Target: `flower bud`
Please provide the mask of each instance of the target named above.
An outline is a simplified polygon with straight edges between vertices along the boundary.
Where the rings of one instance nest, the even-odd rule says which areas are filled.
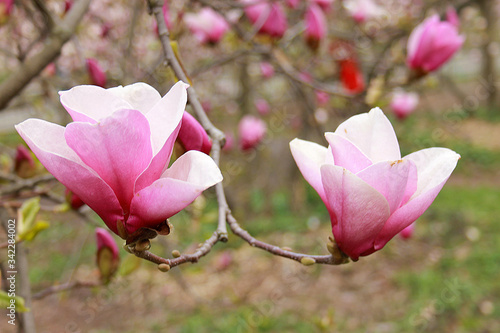
[[[19,145],[16,150],[15,162],[14,166],[14,170],[17,175],[22,178],[29,178],[35,175],[36,169],[35,163],[30,151],[23,145]]]
[[[87,70],[89,75],[90,80],[93,85],[96,85],[104,88],[106,85],[107,79],[106,75],[99,64],[96,59],[92,58],[87,58],[86,61]]]
[[[192,13],[189,13],[184,16],[184,20],[189,29],[202,44],[207,43],[215,44],[220,41],[225,34],[230,29],[229,25],[223,17],[212,9],[208,7],[206,7],[196,14]]]
[[[326,19],[324,14],[320,7],[312,3],[308,8],[305,15],[305,26],[306,24],[305,33],[305,38],[307,43],[310,48],[314,50],[318,49],[320,43],[325,37],[327,32],[327,28]]]
[[[177,139],[185,151],[194,150],[200,151],[206,154],[210,153],[212,147],[212,143],[208,135],[202,126],[192,115],[185,111],[182,118],[181,127]]]
[[[96,228],[97,254],[97,265],[99,269],[101,275],[101,279],[105,284],[109,282],[116,272],[118,268],[119,264],[119,256],[118,247],[116,243],[110,233],[106,230],[102,228]]]

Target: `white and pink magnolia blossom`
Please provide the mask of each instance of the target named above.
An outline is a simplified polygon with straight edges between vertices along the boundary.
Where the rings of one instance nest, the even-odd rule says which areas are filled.
[[[418,71],[424,73],[435,71],[445,63],[460,49],[464,42],[465,38],[459,35],[456,23],[451,23],[445,21],[441,22],[438,15],[436,14],[426,20],[415,28],[409,36],[407,48],[408,53],[407,58],[407,63],[410,68]]]
[[[265,122],[259,118],[249,115],[245,115],[240,121],[238,129],[239,129],[240,143],[240,148],[245,151],[254,148],[261,142],[265,135],[267,131],[267,127]]]
[[[385,10],[377,4],[372,0],[344,0],[344,6],[349,13],[356,22],[360,23],[364,22],[368,20],[377,18],[385,14]]]
[[[390,106],[396,116],[400,119],[404,119],[415,110],[418,104],[419,100],[418,94],[413,92],[396,91],[393,95]]]
[[[124,237],[124,233],[118,230],[122,225],[130,235],[142,227],[155,228],[166,219],[182,210],[201,194],[205,189],[221,181],[223,176],[214,161],[207,155],[198,151],[187,151],[168,168],[174,144],[178,134],[187,99],[186,84],[179,81],[163,98],[155,89],[144,83],[138,83],[106,89],[95,86],[77,86],[67,91],[60,92],[60,101],[74,121],[65,127],[38,119],[29,119],[17,125],[16,129],[49,172],[98,214],[112,231]]]
[[[196,14],[192,13],[188,13],[184,15],[184,21],[190,30],[201,43],[216,43],[220,41],[225,34],[230,28],[224,17],[209,7],[206,7]]]
[[[399,146],[394,130],[390,122],[378,107],[367,113],[354,116],[339,125],[335,132],[325,134],[329,147],[327,148],[312,142],[296,139],[290,143],[292,154],[303,176],[318,193],[325,204],[330,214],[333,234],[340,249],[354,260],[382,249],[386,243],[421,216],[434,200],[454,169],[460,156],[453,151],[445,148],[430,148],[421,150],[401,158]]]

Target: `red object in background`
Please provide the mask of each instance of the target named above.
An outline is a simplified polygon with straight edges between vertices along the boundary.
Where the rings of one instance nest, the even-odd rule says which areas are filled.
[[[16,150],[14,165],[14,170],[17,176],[24,178],[29,178],[35,175],[36,169],[35,163],[30,151],[30,150],[23,145],[19,145]]]
[[[362,92],[365,88],[365,84],[363,76],[358,66],[357,62],[353,59],[339,60],[340,70],[340,79],[344,88],[350,93],[355,94]]]
[[[105,88],[107,80],[106,75],[95,58],[87,58],[86,61],[86,65],[90,80],[92,84]]]
[[[73,1],[69,0],[65,0],[64,3],[64,13],[66,14],[71,8],[73,4]]]

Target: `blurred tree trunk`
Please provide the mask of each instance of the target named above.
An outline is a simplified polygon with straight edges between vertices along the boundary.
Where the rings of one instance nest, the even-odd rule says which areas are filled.
[[[488,92],[487,105],[489,109],[489,113],[496,109],[497,103],[497,89],[495,85],[496,77],[495,57],[491,54],[491,46],[495,36],[496,30],[495,31],[496,20],[495,1],[487,0],[479,0],[478,4],[482,14],[486,21],[486,27],[484,39],[481,48],[483,60],[482,67],[482,76],[486,84]]]

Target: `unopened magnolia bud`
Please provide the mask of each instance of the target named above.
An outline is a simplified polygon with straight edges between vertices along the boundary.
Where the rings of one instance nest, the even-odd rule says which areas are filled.
[[[171,267],[167,264],[163,263],[158,265],[158,269],[162,272],[166,272],[169,271]]]
[[[308,257],[303,257],[300,261],[303,265],[307,266],[314,265],[316,263],[315,259]]]
[[[147,239],[143,239],[145,240],[138,241],[135,246],[135,250],[141,252],[145,251],[150,249],[151,245],[150,241]]]
[[[172,252],[172,256],[175,258],[177,258],[181,256],[181,253],[177,250],[173,250]]]

